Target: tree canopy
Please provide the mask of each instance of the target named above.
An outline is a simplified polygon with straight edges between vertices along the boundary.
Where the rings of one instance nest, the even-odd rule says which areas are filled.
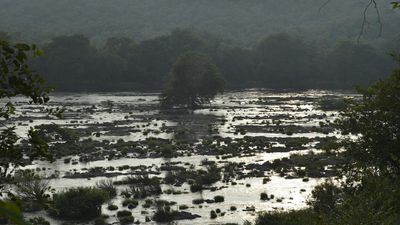
[[[358,91],[364,97],[359,101],[351,101],[347,109],[341,113],[341,117],[336,123],[342,133],[351,136],[341,141],[339,147],[345,149],[345,154],[350,160],[349,167],[354,171],[361,172],[370,171],[376,174],[395,174],[400,175],[400,68],[393,70],[393,74],[386,79],[382,80],[367,88],[359,88]],[[400,63],[398,56],[397,61]]]
[[[32,128],[29,129],[26,141],[15,132],[15,127],[6,123],[14,113],[15,109],[12,98],[16,96],[23,96],[29,99],[32,104],[44,104],[50,100],[48,95],[51,90],[45,83],[41,76],[30,68],[28,60],[42,54],[40,50],[34,45],[29,45],[21,43],[13,44],[4,40],[0,40],[0,99],[2,103],[0,110],[0,121],[1,125],[0,132],[0,196],[7,197],[3,195],[10,193],[4,189],[6,184],[12,181],[15,169],[30,162],[37,157],[46,157],[50,159],[47,143],[40,138],[37,131]],[[16,224],[25,224],[17,206],[8,202],[0,201],[0,217],[6,218]],[[55,112],[54,110],[49,110],[49,114]]]
[[[223,91],[224,81],[216,66],[208,56],[198,53],[190,52],[184,54],[178,58],[176,62],[167,76],[166,87],[162,95],[162,104],[165,106],[185,106],[193,108],[205,103],[209,103],[215,95]]]
[[[189,51],[199,52],[206,55],[214,61],[226,81],[226,88],[232,89],[245,88],[270,88],[285,89],[290,88],[303,89],[312,88],[345,89],[353,88],[356,84],[369,85],[378,79],[387,76],[393,64],[385,52],[371,46],[348,41],[344,42],[339,42],[330,47],[319,47],[292,34],[282,33],[269,36],[263,39],[251,48],[243,48],[211,34],[197,33],[191,30],[176,29],[169,34],[138,42],[128,37],[115,37],[108,39],[103,47],[97,47],[86,37],[81,35],[63,36],[55,38],[43,47],[46,54],[36,60],[34,66],[44,77],[51,84],[59,91],[160,91],[163,87],[165,74],[169,71],[179,56]]]

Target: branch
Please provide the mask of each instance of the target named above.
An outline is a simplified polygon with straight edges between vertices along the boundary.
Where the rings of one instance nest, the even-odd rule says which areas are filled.
[[[318,11],[318,13],[320,13],[324,7],[325,8],[331,1],[332,0],[326,0],[326,2],[322,5],[320,7]]]
[[[380,12],[377,6],[376,0],[370,0],[370,1],[365,8],[363,14],[363,21],[362,23],[360,32],[357,38],[357,43],[359,43],[362,36],[364,34],[365,26],[368,23],[367,18],[367,12],[369,8],[373,5],[374,5],[375,10],[378,18],[377,18],[379,26],[380,26],[379,31],[378,37],[381,37],[383,28]]]

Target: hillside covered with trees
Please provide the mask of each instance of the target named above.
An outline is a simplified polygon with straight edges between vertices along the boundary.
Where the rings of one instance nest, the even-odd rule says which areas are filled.
[[[363,18],[363,12],[369,1],[363,0],[340,0],[330,1],[328,5],[326,0],[289,0],[285,1],[267,0],[220,0],[216,1],[208,0],[189,1],[185,0],[171,0],[167,1],[157,0],[84,0],[18,0],[2,0],[0,11],[0,29],[11,33],[20,39],[37,43],[48,41],[56,36],[74,34],[82,34],[100,43],[113,36],[125,36],[140,40],[153,38],[167,33],[176,28],[193,28],[197,30],[209,32],[245,45],[252,45],[266,36],[276,33],[286,32],[305,37],[322,45],[344,39],[355,39],[359,34]],[[369,43],[384,45],[388,42],[399,39],[397,31],[400,26],[400,14],[392,10],[386,0],[377,0],[383,27],[382,36],[379,35],[380,25],[374,7],[370,7],[365,15],[368,22],[362,40]]]

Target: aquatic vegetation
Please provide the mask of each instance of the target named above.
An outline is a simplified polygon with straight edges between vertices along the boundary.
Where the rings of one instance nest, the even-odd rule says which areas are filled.
[[[107,221],[106,223],[106,218],[102,216],[99,217],[94,220],[94,225],[108,225]]]
[[[109,197],[107,193],[102,190],[94,188],[86,188],[80,187],[78,188],[72,188],[62,192],[58,193],[53,196],[53,202],[52,207],[54,215],[61,218],[70,219],[93,219],[97,217],[101,214],[101,206]]]
[[[196,205],[201,204],[205,203],[204,202],[204,199],[195,199],[191,202]]]
[[[130,211],[126,210],[121,210],[123,211],[118,211],[116,215],[118,216],[116,217],[125,217],[133,215],[132,214]]]
[[[275,181],[278,175],[288,179],[300,178],[308,182],[306,186],[295,190],[304,189],[308,192],[315,183],[314,177],[327,177],[335,175],[336,165],[341,163],[341,159],[334,155],[316,153],[312,155],[300,150],[319,149],[329,143],[324,136],[307,136],[311,132],[320,132],[318,121],[327,117],[319,115],[318,111],[286,108],[287,101],[303,101],[302,96],[285,99],[285,97],[266,97],[262,106],[255,105],[252,113],[227,97],[236,95],[244,102],[252,101],[249,92],[235,92],[216,98],[222,98],[226,105],[217,104],[211,109],[200,109],[205,115],[176,112],[172,114],[154,112],[157,101],[147,100],[141,105],[121,102],[113,95],[113,112],[97,103],[71,103],[72,110],[68,122],[59,126],[71,129],[81,138],[76,142],[59,142],[51,143],[50,148],[57,157],[66,156],[57,160],[57,165],[68,170],[58,172],[43,166],[37,166],[36,170],[51,173],[51,177],[70,178],[78,182],[82,179],[113,196],[115,192],[123,197],[120,209],[131,210],[133,216],[141,221],[149,220],[157,208],[156,203],[146,198],[161,197],[176,195],[177,199],[191,197],[198,192],[215,192],[215,196],[225,196],[229,212],[235,211],[242,216],[250,215],[252,208],[240,210],[238,205],[230,201],[222,190],[226,189],[229,194],[242,187],[259,190],[249,194],[249,199],[259,202],[262,184],[268,190],[269,185],[278,185]],[[194,196],[193,205],[184,205],[178,199],[176,209],[197,212],[197,208],[216,203],[219,199],[198,199]],[[90,116],[84,116],[87,123],[79,115],[79,108],[90,108],[94,105],[96,109]],[[238,126],[246,129],[246,135],[232,135]],[[291,128],[294,132],[292,136],[285,136],[280,129]],[[191,216],[178,210],[173,219]],[[201,215],[205,223],[210,220],[209,209]],[[270,99],[279,99],[279,104],[276,109],[268,109],[274,103]],[[226,214],[220,210],[213,209],[219,218]],[[315,123],[315,128],[304,128],[309,123]],[[119,222],[116,217],[111,216],[109,222]],[[182,132],[182,136],[172,136],[174,132]],[[146,137],[142,136],[142,131],[149,131]],[[93,117],[102,114],[103,120]],[[318,104],[311,97],[306,100]],[[226,116],[208,115],[222,113]],[[277,199],[269,202],[276,205]],[[129,99],[133,96],[127,95],[123,97]],[[109,117],[112,121],[102,121]],[[273,132],[274,136],[269,136],[268,132]],[[54,216],[58,213],[52,209]],[[96,179],[104,176],[107,179]],[[87,161],[92,165],[87,167]],[[288,115],[289,112],[297,116]],[[96,137],[98,131],[100,136]]]
[[[127,207],[130,209],[136,208],[138,206],[139,202],[137,200],[133,199],[124,199],[122,202],[122,206]]]
[[[15,173],[14,178],[15,186],[15,190],[16,196],[20,199],[22,207],[25,211],[33,211],[42,209],[46,206],[50,199],[51,188],[49,185],[50,181],[41,177],[37,175],[33,172],[28,170],[24,171],[20,170]]]
[[[210,218],[213,219],[217,218],[218,217],[217,213],[213,210],[211,210],[210,213]]]
[[[132,216],[126,216],[122,217],[118,217],[118,219],[121,225],[132,224],[134,221],[134,217]]]
[[[109,204],[107,207],[108,210],[113,211],[118,210],[118,206],[117,205]]]
[[[168,206],[164,205],[158,205],[155,213],[153,216],[153,220],[157,222],[168,222],[173,221],[176,214],[176,211],[170,210],[172,209]]]
[[[30,219],[29,218],[29,223],[33,225],[50,225],[50,222],[49,222],[45,219],[42,217],[35,217]]]
[[[260,194],[260,199],[264,201],[269,200],[268,194],[264,192]]]
[[[106,192],[107,192],[110,197],[115,197],[117,194],[117,190],[113,183],[113,181],[109,179],[105,179],[107,180],[102,180],[97,182],[96,185],[96,187]]]
[[[325,111],[336,111],[343,110],[346,108],[346,104],[345,99],[341,98],[331,97],[332,98],[327,97],[323,97],[325,98],[320,99],[318,103],[319,103],[319,108]]]
[[[221,196],[219,195],[214,197],[214,201],[217,203],[224,202],[225,200],[224,196]]]
[[[135,198],[145,198],[149,196],[156,195],[160,195],[162,192],[160,185],[160,179],[156,177],[151,178],[148,176],[128,176],[123,179],[123,180],[114,182],[115,185],[129,185],[129,188],[122,193],[127,197],[133,196],[131,197]]]

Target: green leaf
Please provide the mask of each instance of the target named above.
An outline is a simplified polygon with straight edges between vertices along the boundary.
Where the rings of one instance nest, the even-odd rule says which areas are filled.
[[[5,202],[0,200],[0,217],[8,219],[8,220],[14,224],[19,225],[29,225],[31,224],[25,221],[24,222],[23,216],[18,207],[14,204],[9,202]]]

